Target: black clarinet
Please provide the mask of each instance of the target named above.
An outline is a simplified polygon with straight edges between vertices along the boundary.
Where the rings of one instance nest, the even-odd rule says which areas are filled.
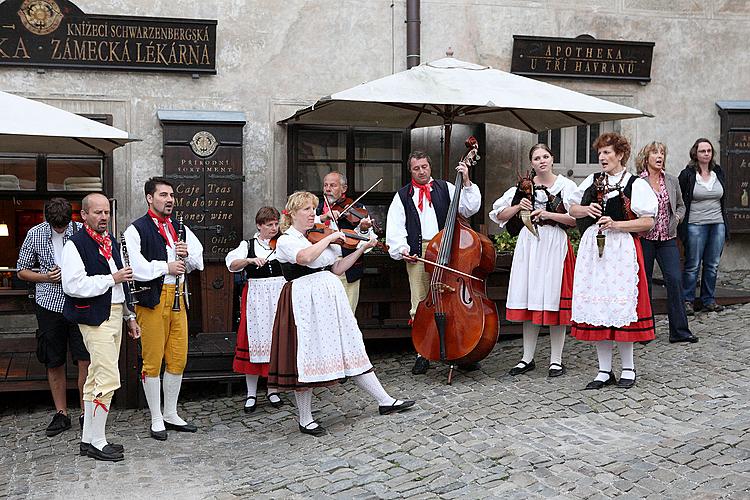
[[[177,275],[175,279],[175,291],[173,304],[172,311],[179,312],[181,309],[180,300],[182,294],[180,290],[180,282],[185,280],[181,280],[181,275]],[[177,242],[182,242],[184,239],[184,227],[183,218],[181,214],[178,218],[178,223]],[[183,258],[177,255],[177,259],[184,262]]]
[[[139,302],[136,298],[135,294],[145,291],[149,289],[148,287],[144,287],[137,290],[133,279],[126,281],[129,290],[130,296],[130,301],[127,303],[131,311],[134,311],[134,306]],[[122,232],[120,236],[120,241],[124,267],[130,267],[130,261],[125,238]]]

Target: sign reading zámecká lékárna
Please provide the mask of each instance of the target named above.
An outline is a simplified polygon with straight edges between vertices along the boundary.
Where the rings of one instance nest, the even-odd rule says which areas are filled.
[[[527,76],[548,76],[574,78],[585,78],[631,80],[649,83],[654,42],[599,40],[586,36],[575,38],[560,38],[514,35],[511,73]]]
[[[102,69],[216,74],[216,20],[202,20],[85,14],[69,0],[6,0],[0,4],[0,65],[38,67],[43,68]]]

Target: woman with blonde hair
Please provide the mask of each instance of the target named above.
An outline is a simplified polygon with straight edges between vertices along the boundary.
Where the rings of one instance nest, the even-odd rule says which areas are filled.
[[[649,183],[658,200],[658,210],[653,228],[642,234],[641,243],[649,293],[653,305],[652,280],[655,259],[659,264],[667,290],[667,296],[670,343],[684,342],[695,343],[699,339],[690,332],[683,302],[683,295],[681,279],[680,255],[676,244],[677,228],[685,215],[685,208],[679,183],[676,177],[666,172],[667,147],[663,143],[654,141],[644,146],[637,155],[636,164],[638,174]]]
[[[316,436],[326,432],[312,417],[312,388],[331,384],[350,376],[357,386],[369,394],[378,402],[380,415],[403,411],[414,405],[414,401],[399,400],[391,397],[380,384],[365,349],[363,339],[339,276],[355,263],[365,250],[377,245],[377,239],[373,236],[349,255],[340,259],[344,233],[334,230],[314,244],[307,240],[307,232],[314,227],[318,198],[310,192],[294,192],[289,198],[282,216],[281,227],[284,232],[277,240],[276,251],[287,284],[282,289],[275,317],[268,382],[271,386],[294,391],[299,415],[299,432]]]

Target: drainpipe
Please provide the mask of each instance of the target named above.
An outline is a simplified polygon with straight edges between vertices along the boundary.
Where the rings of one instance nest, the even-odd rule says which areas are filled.
[[[406,60],[407,64],[407,69],[420,65],[420,26],[421,22],[420,17],[420,0],[407,0],[406,9],[407,39],[407,56]]]

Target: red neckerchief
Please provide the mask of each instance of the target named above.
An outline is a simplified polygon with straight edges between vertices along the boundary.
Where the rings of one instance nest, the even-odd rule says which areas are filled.
[[[165,230],[165,226],[167,227],[172,237],[172,241],[177,241],[177,236],[173,226],[169,217],[161,217],[149,209],[148,214],[152,219],[157,226],[160,234],[163,238],[166,244],[166,246],[171,247],[172,245],[167,235]]]
[[[322,215],[324,215],[330,212],[329,205],[326,198],[324,198],[323,202],[323,206]],[[331,219],[327,219],[324,223],[328,228],[330,225]],[[325,197],[326,196],[324,192],[323,197]]]
[[[99,246],[99,250],[102,256],[108,261],[112,256],[112,242],[109,236],[107,231],[101,234],[93,230],[86,224],[83,225],[87,233]]]
[[[431,199],[431,190],[432,182],[428,182],[427,184],[420,184],[416,182],[412,179],[411,183],[413,187],[419,191],[418,209],[423,212],[424,200],[426,198],[430,206],[432,206]]]

